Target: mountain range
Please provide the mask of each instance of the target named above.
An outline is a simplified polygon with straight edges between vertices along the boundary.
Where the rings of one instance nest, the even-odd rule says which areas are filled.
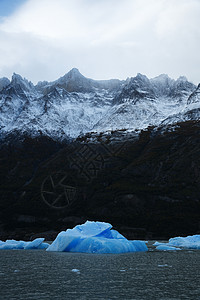
[[[125,80],[94,80],[84,77],[77,69],[73,69],[65,75],[54,82],[43,81],[35,85],[15,73],[10,80],[6,78],[0,79],[0,239],[28,239],[39,236],[45,236],[49,240],[54,239],[58,232],[89,220],[99,220],[112,223],[122,234],[132,239],[167,239],[172,236],[195,234],[200,234],[199,216],[200,212],[200,85],[196,86],[184,77],[174,80],[163,74],[151,79],[141,74]]]
[[[32,137],[43,135],[58,140],[64,140],[70,138],[75,138],[88,132],[98,132],[113,131],[123,129],[130,131],[145,129],[149,126],[156,126],[172,124],[189,120],[198,120],[200,117],[200,85],[195,85],[182,76],[176,80],[169,78],[167,74],[162,74],[154,78],[150,79],[141,74],[124,80],[113,79],[109,80],[94,80],[85,77],[75,68],[62,77],[52,82],[44,81],[34,85],[29,81],[14,73],[11,80],[5,77],[0,79],[0,137],[2,138],[15,132],[28,135]]]

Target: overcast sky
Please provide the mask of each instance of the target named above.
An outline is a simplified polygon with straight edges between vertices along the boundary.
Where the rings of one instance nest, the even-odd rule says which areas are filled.
[[[200,82],[200,0],[0,0],[0,77],[6,76],[10,78],[13,72],[18,73],[35,83],[40,80],[52,81],[65,74],[73,67],[77,67],[84,76],[96,79],[105,79],[114,78],[125,79],[140,73],[144,74],[151,78],[163,73],[167,73],[171,77],[175,79],[181,75],[185,75],[188,79],[196,84]]]

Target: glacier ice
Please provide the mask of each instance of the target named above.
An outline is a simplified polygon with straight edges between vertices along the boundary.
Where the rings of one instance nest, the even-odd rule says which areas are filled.
[[[82,225],[78,225],[72,229],[60,232],[57,237],[51,245],[47,249],[47,251],[59,251],[68,252],[91,253],[97,253],[101,254],[106,253],[121,253],[141,251],[148,251],[147,247],[144,241],[134,240],[136,241],[129,241],[123,236],[115,230],[112,230],[112,225],[108,223],[102,222],[98,222],[88,221]]]
[[[164,250],[164,247],[165,248],[169,247],[174,247],[175,249],[176,250],[182,248],[180,249],[200,249],[200,235],[191,235],[193,236],[182,237],[178,237],[170,238],[168,242],[168,243],[155,242],[154,245],[155,247],[156,245],[156,249],[160,250]],[[162,246],[163,249],[161,249]],[[177,248],[178,247],[179,247],[181,248]],[[168,250],[170,250],[169,248]],[[168,249],[165,249],[166,250]]]
[[[33,249],[46,249],[50,246],[49,245],[48,243],[44,243],[44,238],[38,238],[30,242],[23,241],[9,240],[4,241],[6,242],[0,241],[0,250],[15,250],[26,249],[24,250]]]

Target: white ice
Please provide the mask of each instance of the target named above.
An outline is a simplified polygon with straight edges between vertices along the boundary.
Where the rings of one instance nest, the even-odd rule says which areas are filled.
[[[182,237],[178,237],[172,238],[169,240],[169,244],[173,246],[180,247],[187,249],[200,249],[200,235],[191,235],[193,236]]]
[[[72,229],[60,232],[57,237],[54,241],[47,249],[47,251],[59,251],[68,252],[91,253],[121,253],[141,251],[148,251],[147,247],[144,241],[130,241],[116,231],[111,229],[112,225],[108,223],[87,221],[86,224],[78,225]]]
[[[155,242],[154,245],[155,247],[156,245],[156,249],[160,250],[164,250],[164,248],[162,249],[159,247],[174,247],[176,251],[178,248],[176,247],[180,247],[182,249],[200,249],[200,235],[191,235],[193,236],[182,237],[178,237],[170,238],[168,242],[168,243]],[[169,248],[168,250],[170,250]]]

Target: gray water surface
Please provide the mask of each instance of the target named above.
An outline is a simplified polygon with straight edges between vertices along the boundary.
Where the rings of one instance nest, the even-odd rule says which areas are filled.
[[[180,299],[185,299],[196,300],[200,299],[200,251],[196,250],[192,250],[171,252],[162,252],[154,251],[113,255],[82,254],[57,252],[47,252],[43,250],[0,250],[0,300],[29,299],[33,299],[37,300],[42,299],[92,299],[107,299],[135,299],[139,300],[148,299],[159,299],[163,300]]]

